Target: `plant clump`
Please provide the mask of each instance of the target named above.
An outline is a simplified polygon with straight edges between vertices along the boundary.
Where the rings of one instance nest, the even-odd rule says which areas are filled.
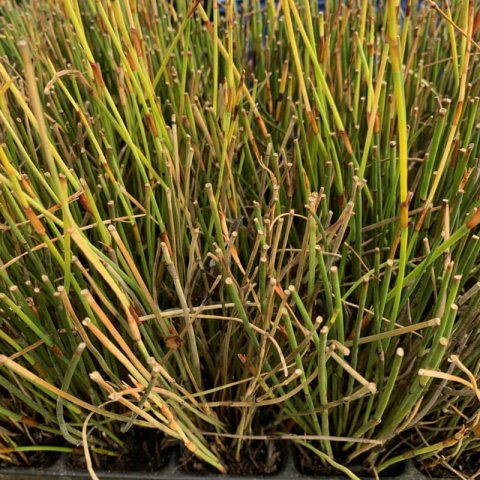
[[[0,455],[2,462],[27,462],[31,451],[77,452],[80,446],[93,479],[97,456],[115,457],[124,450],[129,430],[155,429],[177,442],[198,461],[221,472],[259,445],[270,459],[279,455],[271,445],[290,439],[319,464],[358,479],[349,466],[358,463],[377,475],[408,458],[459,473],[480,449],[480,240],[479,7],[471,0],[443,2],[327,1],[322,11],[310,0],[227,1],[221,10],[217,0],[87,0],[5,0],[0,7]]]

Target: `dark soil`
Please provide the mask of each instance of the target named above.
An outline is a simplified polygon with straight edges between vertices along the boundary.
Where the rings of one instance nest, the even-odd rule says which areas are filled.
[[[452,466],[461,473],[466,476],[471,476],[480,471],[480,451],[475,452],[468,452],[465,454],[454,464]],[[417,468],[425,475],[429,478],[447,478],[458,479],[459,477],[453,472],[439,463],[427,460],[422,464],[417,464]]]
[[[235,457],[235,448],[226,448],[221,457],[228,474],[241,476],[252,475],[274,475],[280,471],[284,466],[284,462],[286,449],[284,444],[278,442],[257,440],[246,442],[242,449],[242,456],[239,462]],[[205,475],[210,474],[218,474],[218,470],[203,462],[183,448],[179,460],[179,468],[181,472]]]
[[[32,468],[47,468],[52,466],[59,459],[61,454],[57,452],[46,452],[41,451],[37,452],[24,452],[25,457],[21,457],[17,452],[11,463],[0,460],[0,469],[5,468],[19,467]]]
[[[339,470],[334,468],[328,464],[324,464],[319,456],[315,454],[308,449],[297,445],[294,449],[294,463],[297,470],[304,475],[313,476],[341,476],[343,475]],[[340,457],[335,457],[336,462],[346,466],[355,474],[360,477],[372,478],[372,473],[364,466],[360,464],[348,465],[345,460]],[[389,468],[382,472],[382,478],[387,477],[396,477],[401,475],[404,470],[404,465],[400,463]]]
[[[59,459],[61,455],[59,452],[40,451],[34,452],[12,453],[10,462],[0,460],[0,468],[22,467],[29,468],[47,468],[51,466]],[[64,446],[61,442],[56,442],[51,439],[44,436],[43,432],[37,431],[32,435],[37,445],[46,446]],[[14,436],[15,443],[19,446],[27,446],[32,445],[32,441],[30,438],[19,436]],[[7,445],[2,446],[7,447]]]
[[[116,457],[101,455],[91,452],[92,462],[95,470],[108,471],[143,472],[156,472],[161,470],[167,464],[171,454],[171,450],[163,434],[157,430],[153,429],[131,429],[128,434],[122,437],[125,441],[123,448]],[[79,449],[70,456],[70,464],[74,469],[85,470],[86,466],[83,449]]]

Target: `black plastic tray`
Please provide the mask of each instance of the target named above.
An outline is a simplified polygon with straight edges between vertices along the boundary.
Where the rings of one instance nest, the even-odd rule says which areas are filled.
[[[295,466],[291,452],[285,460],[284,465],[281,471],[273,475],[239,476],[233,472],[227,475],[203,474],[189,474],[180,472],[176,455],[172,455],[167,465],[157,472],[153,473],[141,472],[110,472],[98,470],[96,474],[100,480],[196,480],[200,479],[215,480],[267,479],[276,480],[310,480],[314,479],[337,480],[348,478],[342,474],[327,476],[311,476],[300,473]],[[62,456],[53,466],[46,468],[6,468],[0,469],[0,480],[44,480],[60,478],[64,480],[89,480],[91,476],[84,470],[74,469],[70,466],[68,456]],[[381,480],[423,480],[427,478],[418,470],[412,462],[405,462],[402,473],[393,477],[381,476]],[[362,476],[361,479],[373,478]]]

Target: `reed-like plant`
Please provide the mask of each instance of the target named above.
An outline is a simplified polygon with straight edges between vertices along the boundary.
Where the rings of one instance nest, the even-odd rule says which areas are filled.
[[[250,440],[289,439],[355,479],[347,464],[362,463],[377,475],[395,463],[413,457],[450,467],[480,447],[480,327],[479,238],[476,234],[480,223],[479,10],[472,0],[408,2],[405,10],[396,1],[327,1],[323,12],[310,0],[227,1],[221,15],[217,1],[113,0],[4,0],[0,8],[0,420],[0,459],[19,462],[30,449],[69,451],[82,444],[93,476],[89,451],[116,455],[129,428],[157,428],[222,472],[227,450],[239,458]],[[49,441],[38,446],[36,431]]]

